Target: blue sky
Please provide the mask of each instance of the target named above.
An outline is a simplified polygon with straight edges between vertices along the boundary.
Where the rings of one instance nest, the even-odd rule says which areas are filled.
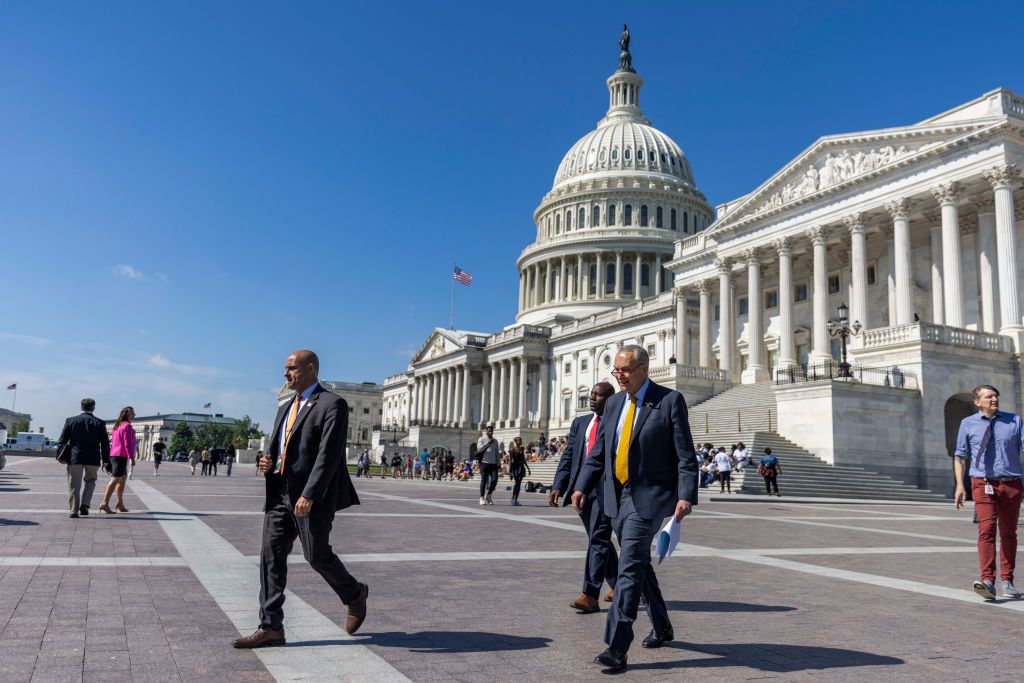
[[[646,81],[640,102],[653,124],[673,137],[691,160],[698,184],[713,204],[747,193],[821,135],[914,123],[1001,85],[1024,93],[1018,34],[1024,15],[1022,3],[620,3],[346,3],[336,2],[84,3],[20,2],[0,4],[0,244],[6,308],[0,327],[0,385],[18,382],[18,405],[51,433],[86,394],[96,396],[102,416],[130,403],[141,413],[195,410],[210,400],[218,412],[270,421],[284,357],[299,346],[319,351],[324,378],[374,382],[403,368],[434,326],[447,326],[452,262],[473,274],[474,285],[457,290],[456,326],[488,332],[513,322],[517,297],[516,255],[534,239],[532,216],[567,148],[594,126],[608,105],[604,80],[617,65],[617,39],[623,21],[632,27],[634,65]]]

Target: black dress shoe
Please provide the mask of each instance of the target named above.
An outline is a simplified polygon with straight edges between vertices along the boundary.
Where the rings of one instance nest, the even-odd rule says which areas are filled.
[[[606,671],[612,672],[624,670],[627,665],[627,658],[626,653],[615,650],[609,647],[595,658],[594,662],[604,667]]]
[[[89,506],[85,505],[81,505],[79,511],[80,515],[83,516],[88,516],[89,514]]]
[[[671,642],[674,638],[674,634],[672,630],[668,629],[659,633],[652,629],[646,638],[642,641],[642,647],[650,649],[655,648],[659,648],[666,642]]]

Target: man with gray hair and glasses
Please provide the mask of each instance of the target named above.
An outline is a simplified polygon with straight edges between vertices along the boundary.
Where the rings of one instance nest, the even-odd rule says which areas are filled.
[[[981,578],[973,583],[973,589],[986,600],[995,600],[995,540],[997,525],[1000,539],[1000,565],[1001,591],[1004,598],[1020,598],[1021,594],[1013,585],[1017,543],[1017,529],[1022,493],[1022,472],[1020,454],[1024,444],[1024,430],[1020,416],[999,410],[999,391],[991,385],[981,385],[972,390],[974,403],[979,412],[961,421],[956,442],[954,466],[956,481],[955,506],[958,510],[965,502],[964,469],[968,469],[978,522],[978,550]]]

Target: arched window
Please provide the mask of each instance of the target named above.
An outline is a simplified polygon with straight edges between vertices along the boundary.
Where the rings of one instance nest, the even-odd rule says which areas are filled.
[[[616,225],[616,212],[617,208],[615,204],[611,204],[608,206],[607,217],[607,225],[612,226]]]
[[[653,163],[655,160],[655,153],[652,149],[649,153],[649,161]]]
[[[674,207],[670,211],[670,229],[674,231],[677,230],[677,211]]]
[[[648,209],[647,205],[642,205],[640,208],[640,227],[648,227],[649,220]]]
[[[571,230],[572,226],[572,214],[571,210],[568,210],[565,215],[565,228],[567,232]]]
[[[624,151],[624,159],[628,161],[629,160],[631,159],[631,149],[627,147]]]
[[[582,230],[585,226],[585,208],[581,207],[578,210],[577,228]]]
[[[668,163],[667,155],[663,153],[660,155],[661,159],[661,164],[664,165]]]
[[[642,264],[641,269],[641,286],[649,287],[651,285],[650,280],[650,264]]]
[[[656,209],[656,217],[655,226],[658,228],[664,228],[663,213],[663,208],[659,205]]]
[[[594,295],[596,294],[597,278],[597,269],[596,264],[590,264],[589,268],[588,279],[588,284],[589,294]]]
[[[628,226],[632,225],[632,206],[628,203],[624,208],[624,225]]]
[[[560,214],[556,214],[555,219],[555,234],[559,234],[561,229],[561,216]]]
[[[606,151],[605,149],[601,149],[599,156],[599,161],[603,163],[605,161],[606,155]]]
[[[615,162],[618,158],[618,152],[617,148],[613,148],[611,152],[611,160]]]
[[[577,396],[577,410],[582,411],[589,409],[589,391],[585,389],[579,389]]]
[[[637,159],[638,163],[643,162],[645,158],[645,153],[643,148],[641,148],[637,150]]]
[[[623,293],[633,293],[634,267],[632,263],[625,263],[623,266]]]
[[[600,209],[599,205],[594,205],[592,210],[591,227],[596,227],[600,225]]]
[[[684,232],[689,232],[689,227],[688,212],[684,210],[683,215],[683,228]]]
[[[615,263],[610,263],[605,266],[606,270],[605,277],[605,288],[604,292],[607,293],[614,290],[615,280]]]

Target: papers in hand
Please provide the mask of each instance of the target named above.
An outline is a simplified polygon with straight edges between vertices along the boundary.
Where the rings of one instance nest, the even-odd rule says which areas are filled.
[[[680,531],[680,522],[676,521],[675,516],[672,516],[658,534],[656,545],[656,552],[659,565],[666,556],[671,556],[679,543]]]

